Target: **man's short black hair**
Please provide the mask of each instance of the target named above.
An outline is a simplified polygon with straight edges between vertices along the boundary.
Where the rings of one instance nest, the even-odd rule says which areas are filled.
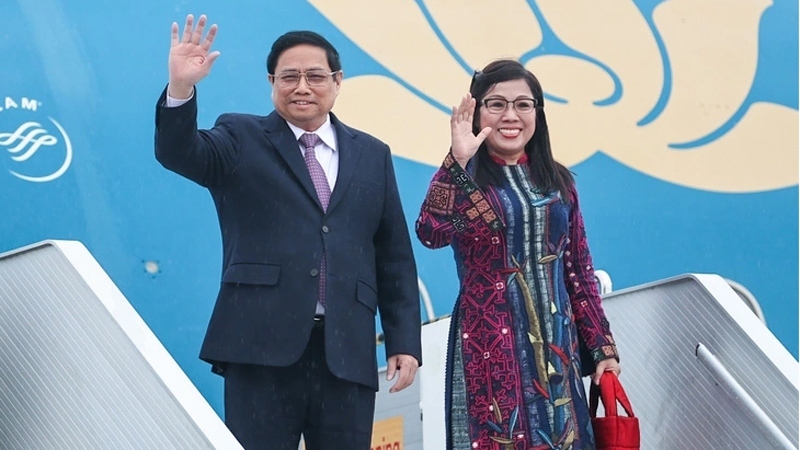
[[[267,58],[267,65],[268,73],[273,75],[277,65],[278,59],[283,52],[295,46],[306,44],[321,48],[326,52],[327,60],[331,70],[336,71],[341,70],[341,64],[339,54],[332,44],[322,36],[315,32],[303,30],[304,31],[294,31],[288,32],[279,37],[273,44],[270,52]]]

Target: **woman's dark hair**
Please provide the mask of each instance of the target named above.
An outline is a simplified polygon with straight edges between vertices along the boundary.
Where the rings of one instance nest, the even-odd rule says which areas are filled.
[[[305,44],[321,48],[326,52],[327,61],[331,70],[335,72],[341,70],[341,64],[339,54],[333,45],[326,39],[317,33],[310,31],[291,31],[280,36],[273,44],[266,62],[268,73],[274,75],[278,60],[281,54],[285,51],[296,46]]]
[[[498,83],[521,79],[525,80],[537,102],[535,110],[536,118],[536,126],[534,134],[525,147],[530,172],[537,187],[544,192],[559,191],[563,200],[569,203],[570,199],[569,193],[574,180],[571,172],[564,166],[553,159],[544,107],[543,91],[537,78],[521,64],[514,60],[503,59],[491,62],[481,71],[476,71],[470,87],[470,93],[476,101],[473,124],[473,133],[477,135],[481,131],[480,123],[481,105],[487,92]],[[481,187],[500,184],[503,177],[500,167],[490,158],[485,141],[479,148],[473,161],[475,165],[474,176],[476,183]]]

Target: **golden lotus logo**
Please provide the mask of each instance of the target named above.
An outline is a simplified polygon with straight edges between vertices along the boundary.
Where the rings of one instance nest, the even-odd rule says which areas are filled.
[[[631,168],[657,178],[688,187],[719,192],[754,192],[794,186],[798,181],[798,110],[770,102],[745,102],[754,82],[758,59],[759,21],[771,0],[754,0],[737,2],[684,0],[663,1],[647,16],[633,1],[505,0],[501,2],[478,0],[400,1],[310,0],[333,24],[390,72],[390,76],[366,75],[347,79],[335,109],[345,120],[386,140],[398,155],[438,167],[449,146],[448,112],[467,90],[472,71],[499,57],[517,58],[539,77],[546,92],[548,119],[556,158],[571,167],[599,151]]]

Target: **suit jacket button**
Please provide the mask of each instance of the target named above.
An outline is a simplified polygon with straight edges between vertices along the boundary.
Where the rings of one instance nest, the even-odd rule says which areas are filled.
[[[310,271],[310,275],[313,277],[315,277],[319,274],[319,270],[315,268]]]
[[[328,233],[329,231],[329,227],[328,229],[327,225],[323,225],[322,228],[323,233]]]

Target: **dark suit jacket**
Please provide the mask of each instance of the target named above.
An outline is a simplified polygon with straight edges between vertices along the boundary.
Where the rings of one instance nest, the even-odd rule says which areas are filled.
[[[325,331],[326,358],[331,372],[338,377],[377,389],[375,313],[380,310],[387,355],[409,354],[421,361],[420,311],[416,269],[388,146],[371,136],[342,124],[332,113],[330,118],[336,131],[339,156],[339,171],[327,213],[323,211],[297,142],[286,122],[275,111],[266,117],[241,114],[222,114],[211,130],[197,130],[197,97],[177,108],[164,108],[165,90],[156,109],[155,156],[163,166],[207,188],[214,199],[221,229],[224,253],[221,286],[199,357],[218,366],[231,362],[284,367],[297,361],[308,343],[316,307],[320,258],[326,251],[328,268]]]

